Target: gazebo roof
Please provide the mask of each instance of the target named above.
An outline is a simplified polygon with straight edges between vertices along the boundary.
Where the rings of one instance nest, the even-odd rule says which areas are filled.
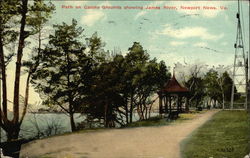
[[[173,75],[173,77],[169,80],[161,91],[161,92],[176,93],[186,93],[190,91],[186,88],[181,86],[178,82],[175,77],[175,75]]]

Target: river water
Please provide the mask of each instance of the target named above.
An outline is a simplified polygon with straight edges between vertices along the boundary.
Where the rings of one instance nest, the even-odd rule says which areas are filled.
[[[70,117],[63,113],[27,113],[25,117],[21,126],[20,137],[21,138],[32,138],[36,136],[37,136],[38,132],[43,132],[48,135],[61,134],[61,133],[70,132],[71,128],[69,118]],[[78,113],[74,115],[75,121],[77,123],[81,122],[85,120],[85,116],[82,116],[82,115]],[[6,140],[6,135],[3,129],[1,129],[1,142],[7,141]]]
[[[43,136],[40,135],[40,137],[46,137],[50,135],[60,134],[68,132],[72,131],[71,130],[70,121],[69,116],[63,113],[27,113],[23,122],[21,126],[20,137],[21,138],[33,138],[38,135],[38,131],[43,132]],[[81,122],[85,120],[86,118],[85,116],[80,114],[81,113],[76,113],[74,116],[76,124]],[[1,142],[7,141],[6,140],[6,135],[3,129],[1,129]],[[137,113],[134,113],[133,117],[133,121],[137,121],[139,118]],[[155,116],[158,114],[156,113],[152,113],[151,116]]]

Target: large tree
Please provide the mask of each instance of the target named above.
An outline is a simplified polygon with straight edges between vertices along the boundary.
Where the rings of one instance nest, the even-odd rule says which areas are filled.
[[[84,112],[87,113],[88,118],[104,120],[103,122],[105,127],[114,127],[116,123],[123,126],[133,121],[133,114],[136,108],[141,120],[142,119],[146,119],[150,116],[150,112],[153,102],[157,99],[151,100],[156,91],[160,89],[167,80],[169,78],[169,74],[166,66],[164,62],[157,63],[156,59],[150,60],[149,56],[143,48],[138,42],[135,42],[129,50],[130,51],[126,56],[119,55],[115,55],[112,60],[104,62],[96,69],[97,71],[93,78],[92,87],[90,90],[89,95],[86,96]]]
[[[4,0],[0,2],[1,17],[0,20],[0,52],[2,87],[2,102],[0,108],[1,112],[0,113],[1,117],[0,124],[2,128],[6,131],[8,141],[18,138],[20,130],[21,125],[25,115],[28,103],[28,94],[29,88],[30,74],[35,71],[29,71],[29,73],[26,82],[26,86],[25,99],[23,112],[20,116],[20,85],[21,73],[23,61],[24,48],[28,45],[27,38],[37,33],[35,28],[47,21],[45,20],[40,23],[33,23],[34,19],[37,18],[39,13],[46,13],[48,16],[43,17],[46,19],[50,17],[49,16],[54,7],[50,4],[46,4],[41,0],[36,0],[29,4],[28,5],[28,0]],[[14,84],[13,112],[13,117],[11,120],[8,116],[7,110],[8,108],[7,99],[8,101],[7,93],[8,95],[7,86],[7,66],[14,56],[16,56],[16,62]],[[16,51],[12,49],[14,44],[18,42],[18,47]]]
[[[156,92],[159,91],[170,77],[170,75],[167,70],[164,62],[157,63],[156,59],[155,59],[147,61],[148,62],[141,66],[140,74],[136,75],[135,75],[137,86],[134,103],[136,107],[140,120],[148,119],[149,118],[153,103],[157,100],[157,97],[155,97]]]
[[[201,106],[203,100],[205,96],[205,89],[204,80],[200,77],[192,76],[185,84],[185,85],[190,91],[190,102],[194,104],[196,108]]]
[[[40,94],[46,105],[53,106],[58,106],[68,114],[70,118],[71,130],[75,132],[76,128],[74,117],[74,113],[77,112],[79,104],[82,102],[82,94],[88,84],[91,74],[93,66],[93,62],[91,58],[87,56],[84,52],[87,47],[83,44],[82,37],[83,29],[77,26],[77,21],[73,19],[71,24],[69,25],[65,23],[61,25],[54,25],[55,33],[49,37],[49,43],[46,47],[42,52],[42,58],[40,59],[40,63],[35,74],[33,76],[32,80],[35,86],[35,88]]]
[[[206,66],[201,64],[195,64],[191,65],[192,64],[183,66],[183,70],[179,70],[179,72],[182,71],[181,74],[181,79],[184,80],[184,84],[190,91],[190,102],[197,107],[201,106],[201,104],[204,98],[205,94],[205,87],[203,79],[203,72],[205,68],[206,70]],[[180,64],[178,64],[176,65],[177,69],[180,69]]]
[[[232,78],[230,76],[227,71],[226,71],[219,73],[218,71],[211,69],[205,76],[206,92],[208,96],[215,104],[216,100],[218,103],[222,105],[223,108],[225,108],[225,104],[226,102],[230,102],[233,82]],[[235,95],[235,98],[238,99],[239,97],[239,95]],[[237,90],[235,86],[235,91],[237,94]]]
[[[216,102],[220,101],[221,95],[221,88],[218,82],[219,78],[218,76],[218,72],[213,69],[210,69],[206,74],[204,78],[204,79],[206,86],[206,92],[208,96],[210,99],[210,103],[211,105],[213,101],[213,105],[214,107],[216,106]]]
[[[125,83],[125,91],[128,103],[129,119],[130,124],[133,120],[133,113],[136,108],[141,120],[142,119],[146,119],[150,115],[150,111],[152,106],[152,103],[156,100],[151,100],[156,91],[160,89],[163,85],[169,78],[169,74],[164,62],[157,63],[155,58],[151,60],[147,51],[143,49],[142,45],[138,42],[134,42],[132,47],[128,48],[129,52],[125,57],[125,65],[126,71],[124,75]]]
[[[146,50],[145,51],[139,42],[134,42],[132,46],[128,49],[130,51],[129,52],[125,57],[125,62],[126,72],[124,76],[124,77],[126,80],[125,89],[126,87],[126,97],[128,97],[128,103],[129,119],[130,124],[133,120],[133,112],[136,107],[135,103],[136,99],[136,91],[138,90],[139,86],[138,82],[141,74],[142,68],[146,63],[149,59],[149,55]]]
[[[95,75],[93,79],[92,85],[87,96],[85,98],[83,106],[83,111],[87,116],[89,118],[103,120],[104,127],[115,127],[115,124],[119,123],[122,127],[125,123],[123,121],[123,117],[120,110],[120,107],[124,106],[125,100],[122,94],[123,86],[121,81],[123,76],[124,70],[121,65],[122,65],[123,56],[116,56],[113,61],[102,63],[97,69]]]

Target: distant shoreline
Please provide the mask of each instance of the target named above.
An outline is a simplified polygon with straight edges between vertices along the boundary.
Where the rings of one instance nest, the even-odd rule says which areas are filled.
[[[65,112],[28,112],[28,114],[68,114]],[[76,112],[75,114],[77,114]]]

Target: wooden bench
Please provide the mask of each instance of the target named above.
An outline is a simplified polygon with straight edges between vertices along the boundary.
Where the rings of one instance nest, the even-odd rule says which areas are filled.
[[[179,116],[178,117],[179,113],[178,111],[172,111],[174,112],[170,112],[168,118],[172,120],[176,120]]]

